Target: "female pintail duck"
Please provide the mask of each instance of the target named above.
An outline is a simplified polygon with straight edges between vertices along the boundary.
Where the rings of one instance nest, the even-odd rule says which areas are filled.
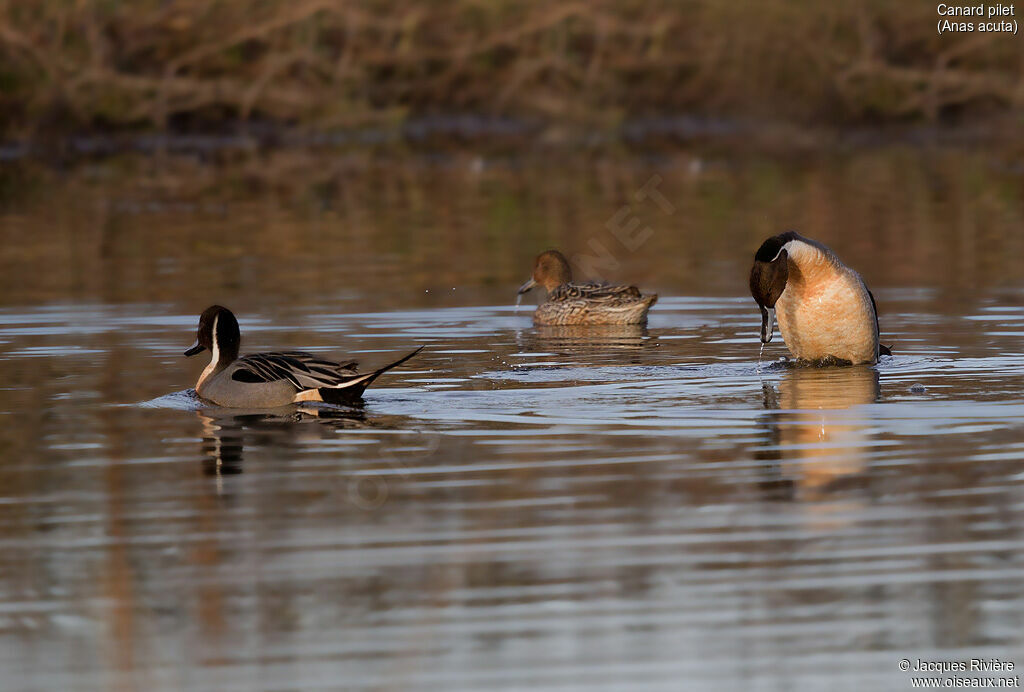
[[[536,257],[532,277],[519,288],[518,292],[520,296],[540,284],[547,292],[547,299],[535,310],[534,321],[535,325],[579,325],[614,324],[625,325],[646,324],[648,310],[657,301],[657,294],[644,295],[634,286],[619,285],[615,286],[592,283],[573,283],[571,269],[565,257],[558,250],[549,250]]]
[[[830,249],[793,231],[789,231],[767,239],[756,253],[750,276],[750,290],[762,313],[761,340],[765,344],[772,340],[776,315],[785,344],[796,358],[809,361],[835,361],[853,364],[875,363],[881,354],[892,355],[888,348],[880,345],[876,304],[873,296],[858,273],[843,264]]]
[[[229,309],[216,305],[206,309],[200,317],[195,344],[184,353],[190,357],[206,349],[212,350],[212,360],[200,376],[195,387],[197,394],[202,398],[224,407],[241,408],[271,408],[304,401],[320,401],[343,404],[357,402],[367,386],[383,373],[415,356],[423,347],[388,365],[369,373],[357,373],[355,361],[340,363],[320,359],[308,353],[296,351],[260,353],[239,357],[240,333],[237,320]]]

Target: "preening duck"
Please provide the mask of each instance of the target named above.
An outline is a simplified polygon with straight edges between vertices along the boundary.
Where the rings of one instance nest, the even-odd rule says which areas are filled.
[[[212,360],[200,376],[195,387],[197,394],[202,398],[224,407],[241,408],[271,408],[304,401],[321,401],[344,404],[358,401],[365,389],[381,374],[415,356],[423,347],[386,366],[368,373],[358,373],[356,361],[339,363],[318,358],[311,354],[299,351],[259,353],[239,357],[240,332],[237,320],[231,310],[215,304],[200,315],[196,342],[184,354],[189,357],[208,349],[212,352]]]
[[[657,294],[643,295],[635,286],[592,283],[574,283],[570,266],[563,254],[556,250],[549,250],[536,257],[532,276],[518,290],[519,296],[539,285],[547,291],[547,298],[534,312],[534,324],[541,325],[646,324],[648,310],[657,300]]]
[[[858,273],[842,263],[831,249],[792,230],[766,239],[755,255],[750,277],[750,290],[762,313],[761,342],[771,342],[776,318],[785,343],[795,358],[810,361],[834,361],[855,364],[876,362],[881,354],[890,355],[889,348],[880,345],[876,303],[873,296]]]

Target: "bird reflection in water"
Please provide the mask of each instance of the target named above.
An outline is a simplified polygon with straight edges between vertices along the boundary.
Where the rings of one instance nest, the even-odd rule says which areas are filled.
[[[560,326],[539,326],[517,333],[516,343],[518,348],[523,352],[540,351],[548,351],[578,355],[607,353],[632,354],[639,355],[643,349],[658,345],[656,340],[650,337],[646,326],[636,325],[564,325]]]
[[[270,411],[242,411],[213,408],[196,411],[203,428],[202,449],[204,474],[218,477],[218,491],[222,490],[222,477],[242,473],[245,444],[251,444],[288,448],[309,437],[329,435],[341,427],[362,427],[366,425],[366,415],[361,405],[342,408],[325,406],[297,405]]]
[[[768,430],[768,443],[756,457],[772,462],[766,466],[769,475],[761,485],[772,499],[819,501],[832,497],[841,490],[859,486],[868,467],[869,449],[872,444],[870,413],[862,407],[880,401],[879,371],[867,366],[823,368],[796,366],[786,370],[778,382],[778,390],[769,382],[763,382],[764,404],[769,413],[765,417]]]

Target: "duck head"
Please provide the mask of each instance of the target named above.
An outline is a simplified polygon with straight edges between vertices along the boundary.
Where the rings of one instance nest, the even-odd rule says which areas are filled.
[[[231,311],[219,305],[215,305],[208,308],[201,314],[198,326],[196,342],[183,354],[190,357],[208,349],[213,353],[213,363],[223,362],[230,362],[236,359],[238,355],[240,342],[240,333],[237,320]]]
[[[518,294],[522,295],[539,285],[549,292],[559,286],[572,281],[572,273],[568,262],[562,253],[556,250],[548,250],[537,256],[531,278],[524,283],[518,290]]]
[[[787,234],[781,234],[765,240],[755,255],[749,279],[750,292],[760,309],[762,317],[760,338],[762,343],[770,342],[774,333],[775,311],[775,304],[785,289],[788,278],[788,255],[785,245],[790,239]]]

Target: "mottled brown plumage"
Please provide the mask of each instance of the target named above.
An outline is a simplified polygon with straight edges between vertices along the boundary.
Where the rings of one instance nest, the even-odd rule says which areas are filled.
[[[573,283],[571,268],[563,255],[556,250],[548,250],[537,257],[532,277],[519,288],[520,295],[539,285],[548,292],[546,301],[539,306],[534,315],[534,323],[538,325],[636,324],[645,324],[649,308],[657,301],[657,294],[643,295],[635,286],[588,283]]]

